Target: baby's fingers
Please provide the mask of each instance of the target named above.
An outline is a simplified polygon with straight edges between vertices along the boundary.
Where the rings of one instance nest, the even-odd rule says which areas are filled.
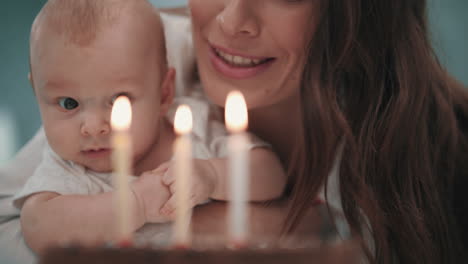
[[[162,214],[167,216],[171,215],[175,212],[176,196],[174,195],[172,195],[169,199],[164,205],[161,209],[160,212]]]
[[[173,174],[170,169],[167,169],[164,174],[162,178],[162,182],[166,185],[168,186],[173,184],[175,180],[175,176],[174,178]]]
[[[152,172],[157,173],[162,173],[166,172],[169,168],[171,163],[170,162],[166,162],[162,164],[152,171]]]

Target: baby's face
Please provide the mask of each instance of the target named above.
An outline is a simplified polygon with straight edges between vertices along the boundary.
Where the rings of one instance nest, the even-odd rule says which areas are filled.
[[[159,123],[163,114],[160,108],[161,94],[160,86],[163,79],[158,63],[157,50],[152,42],[138,39],[138,32],[129,32],[119,27],[111,27],[98,35],[92,43],[80,47],[65,40],[60,36],[52,32],[43,32],[42,39],[38,39],[32,48],[31,61],[33,83],[37,98],[46,134],[50,145],[61,157],[99,172],[107,172],[111,170],[110,156],[112,148],[110,138],[111,134],[110,117],[113,100],[120,95],[128,96],[132,104],[133,116],[131,130],[135,162],[144,157],[156,143],[159,133]]]

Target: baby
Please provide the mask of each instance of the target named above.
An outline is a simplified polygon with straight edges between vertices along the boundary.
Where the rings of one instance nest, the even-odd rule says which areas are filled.
[[[148,223],[160,223],[170,220],[174,210],[172,187],[174,180],[171,173],[172,146],[175,137],[172,124],[174,109],[177,104],[173,102],[175,70],[167,66],[163,27],[157,11],[145,0],[49,0],[36,18],[31,31],[30,50],[31,82],[38,102],[45,131],[50,147],[44,150],[43,161],[15,199],[15,205],[21,209],[22,231],[28,245],[36,252],[40,252],[46,247],[57,243],[75,241],[85,244],[98,243],[115,240],[111,176],[110,113],[114,99],[122,95],[127,96],[132,104],[133,118],[130,130],[133,144],[133,175],[140,175],[131,180],[132,230],[136,230]],[[226,145],[227,134],[222,123],[213,118],[217,115],[204,100],[189,97],[175,99],[191,105],[194,116],[193,143],[194,153],[194,172],[192,178],[191,194],[193,206],[210,199],[227,200]],[[263,142],[251,136],[251,160],[250,199],[256,201],[273,199],[281,196],[286,180],[285,174],[278,159]]]

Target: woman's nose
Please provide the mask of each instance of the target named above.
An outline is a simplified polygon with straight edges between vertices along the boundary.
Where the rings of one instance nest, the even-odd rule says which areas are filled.
[[[101,136],[109,134],[110,130],[110,128],[109,119],[100,116],[95,114],[87,114],[84,119],[81,126],[81,134],[84,136]]]
[[[216,19],[219,24],[222,31],[231,36],[236,37],[255,37],[259,35],[260,31],[260,27],[258,23],[258,19],[255,14],[253,6],[257,0],[227,0],[223,10],[217,15]]]

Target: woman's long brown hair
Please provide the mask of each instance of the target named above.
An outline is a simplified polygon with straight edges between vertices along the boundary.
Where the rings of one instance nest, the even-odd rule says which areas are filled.
[[[428,34],[425,0],[335,0],[323,2],[319,27],[310,46],[302,83],[303,141],[299,157],[292,166],[297,178],[292,190],[292,205],[289,219],[288,228],[293,230],[311,200],[315,198],[320,187],[325,184],[340,142],[344,143],[339,175],[341,200],[345,216],[353,233],[361,236],[369,232],[373,249],[369,248],[364,238],[362,245],[371,263],[456,263],[461,249],[461,243],[453,210],[452,193],[456,174],[466,173],[467,143],[461,127],[460,118],[466,122],[468,98],[463,88],[451,79],[438,61],[431,46]]]

